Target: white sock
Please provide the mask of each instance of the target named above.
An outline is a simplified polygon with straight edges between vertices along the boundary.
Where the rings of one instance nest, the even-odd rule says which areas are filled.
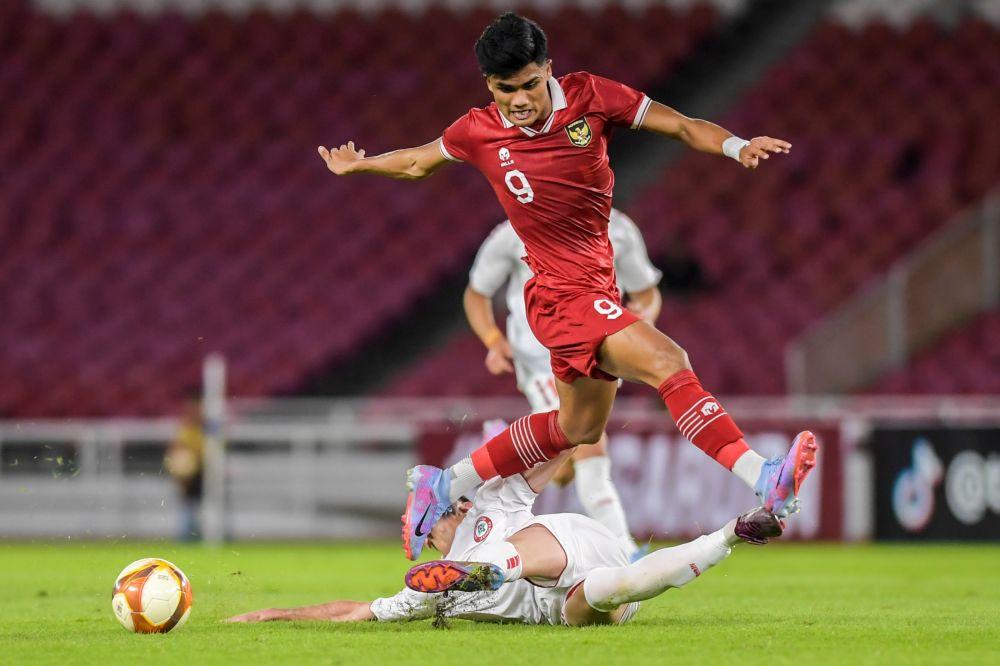
[[[722,529],[688,543],[656,551],[628,566],[596,569],[588,573],[582,587],[588,604],[596,610],[608,612],[626,603],[652,598],[672,587],[682,587],[728,556],[731,551]]]
[[[449,501],[453,503],[463,496],[471,499],[472,492],[480,485],[484,482],[475,469],[470,457],[466,457],[453,465],[450,470],[452,477],[450,486]]]
[[[514,545],[507,541],[501,541],[484,545],[476,548],[474,555],[475,561],[495,564],[504,571],[504,582],[509,582],[520,578],[523,570],[520,556]]]
[[[589,516],[606,527],[621,540],[630,556],[638,547],[631,536],[620,497],[611,479],[611,461],[606,455],[574,461],[576,490],[578,497],[586,512]]]
[[[727,545],[732,546],[744,542],[735,532],[735,528],[737,523],[737,519],[731,519],[720,531],[724,537]]]
[[[759,477],[765,459],[753,450],[748,450],[737,459],[731,471],[742,480],[753,490]]]

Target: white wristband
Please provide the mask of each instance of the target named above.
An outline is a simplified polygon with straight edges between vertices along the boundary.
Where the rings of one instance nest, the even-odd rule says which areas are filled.
[[[751,142],[736,136],[732,136],[723,141],[722,148],[723,154],[737,161],[740,161],[740,151]]]

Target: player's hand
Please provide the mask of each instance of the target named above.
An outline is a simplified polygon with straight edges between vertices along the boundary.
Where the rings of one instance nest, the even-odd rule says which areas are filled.
[[[654,317],[654,307],[652,303],[647,304],[634,299],[630,299],[625,303],[625,307],[631,312],[645,321],[651,323],[655,324]]]
[[[227,618],[223,622],[230,623],[252,623],[272,621],[280,619],[281,609],[264,609]]]
[[[512,363],[513,355],[509,343],[506,338],[502,337],[490,347],[485,358],[485,364],[490,373],[494,375],[501,375],[507,373],[511,373],[515,370]]]
[[[757,168],[761,160],[767,160],[772,153],[788,153],[792,146],[789,142],[765,136],[753,138],[748,145],[744,146],[739,155],[741,164],[746,168],[753,169]]]
[[[348,143],[336,148],[329,150],[324,146],[318,146],[318,152],[330,171],[337,175],[343,175],[349,173],[354,164],[365,158],[365,150],[356,150],[353,141],[349,141]]]
[[[570,484],[575,479],[575,467],[573,463],[573,459],[569,458],[561,465],[553,475],[551,481],[553,483],[558,487],[562,488]]]

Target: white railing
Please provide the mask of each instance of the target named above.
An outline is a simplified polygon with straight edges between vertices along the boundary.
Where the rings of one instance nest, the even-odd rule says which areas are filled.
[[[222,533],[229,538],[380,538],[398,535],[398,518],[405,499],[403,471],[417,462],[416,442],[426,427],[460,430],[463,422],[495,417],[513,418],[526,412],[522,399],[316,400],[232,401],[224,429],[223,488]],[[173,419],[107,420],[0,421],[0,537],[37,538],[170,537],[179,532],[178,491],[162,467],[162,455],[180,423]],[[862,443],[874,423],[1000,424],[1000,396],[948,397],[807,398],[733,398],[723,401],[739,421],[805,423],[839,432],[844,468],[856,470],[845,477],[845,535],[856,539],[870,533],[871,472]],[[669,417],[656,400],[622,398],[613,413],[619,423],[645,424],[657,432],[674,433]]]
[[[401,481],[404,470],[415,463],[412,445],[416,435],[412,424],[334,419],[324,422],[246,422],[236,418],[226,425],[224,435],[228,445],[220,462],[222,484],[206,481],[205,498],[221,497],[221,509],[206,503],[205,528],[215,519],[222,535],[235,538],[330,537],[383,537],[389,533],[387,526],[398,516],[405,496]],[[180,533],[178,489],[162,466],[162,458],[180,423],[168,419],[144,421],[129,420],[0,422],[0,535],[18,537],[54,536],[75,537],[139,536],[172,536]]]

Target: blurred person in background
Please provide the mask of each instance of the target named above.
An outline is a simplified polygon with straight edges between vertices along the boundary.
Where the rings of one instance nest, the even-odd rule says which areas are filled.
[[[550,353],[532,333],[525,310],[524,286],[534,275],[525,261],[525,247],[507,219],[494,229],[481,246],[472,267],[463,300],[465,313],[471,327],[487,349],[484,365],[494,376],[514,372],[518,390],[527,398],[533,414],[544,413],[559,409],[559,399],[551,366]],[[639,550],[630,533],[622,503],[611,477],[611,462],[607,452],[608,437],[605,431],[596,444],[577,447],[564,465],[558,469],[553,480],[557,485],[564,486],[575,480],[577,496],[586,513],[619,538],[630,557],[635,556]],[[627,295],[626,306],[646,321],[655,322],[663,302],[658,287],[661,274],[651,262],[641,233],[634,221],[619,210],[612,208],[609,220],[608,234],[614,251],[614,267],[620,291]],[[497,326],[494,316],[492,298],[506,281],[507,287],[505,298],[507,308],[506,335]],[[505,429],[498,421],[490,421],[484,428],[488,434]]]
[[[198,541],[202,538],[199,518],[203,493],[203,466],[204,444],[203,415],[198,395],[190,395],[186,402],[180,426],[165,455],[164,465],[177,484],[179,490],[181,503],[181,526],[178,538],[182,541]]]

